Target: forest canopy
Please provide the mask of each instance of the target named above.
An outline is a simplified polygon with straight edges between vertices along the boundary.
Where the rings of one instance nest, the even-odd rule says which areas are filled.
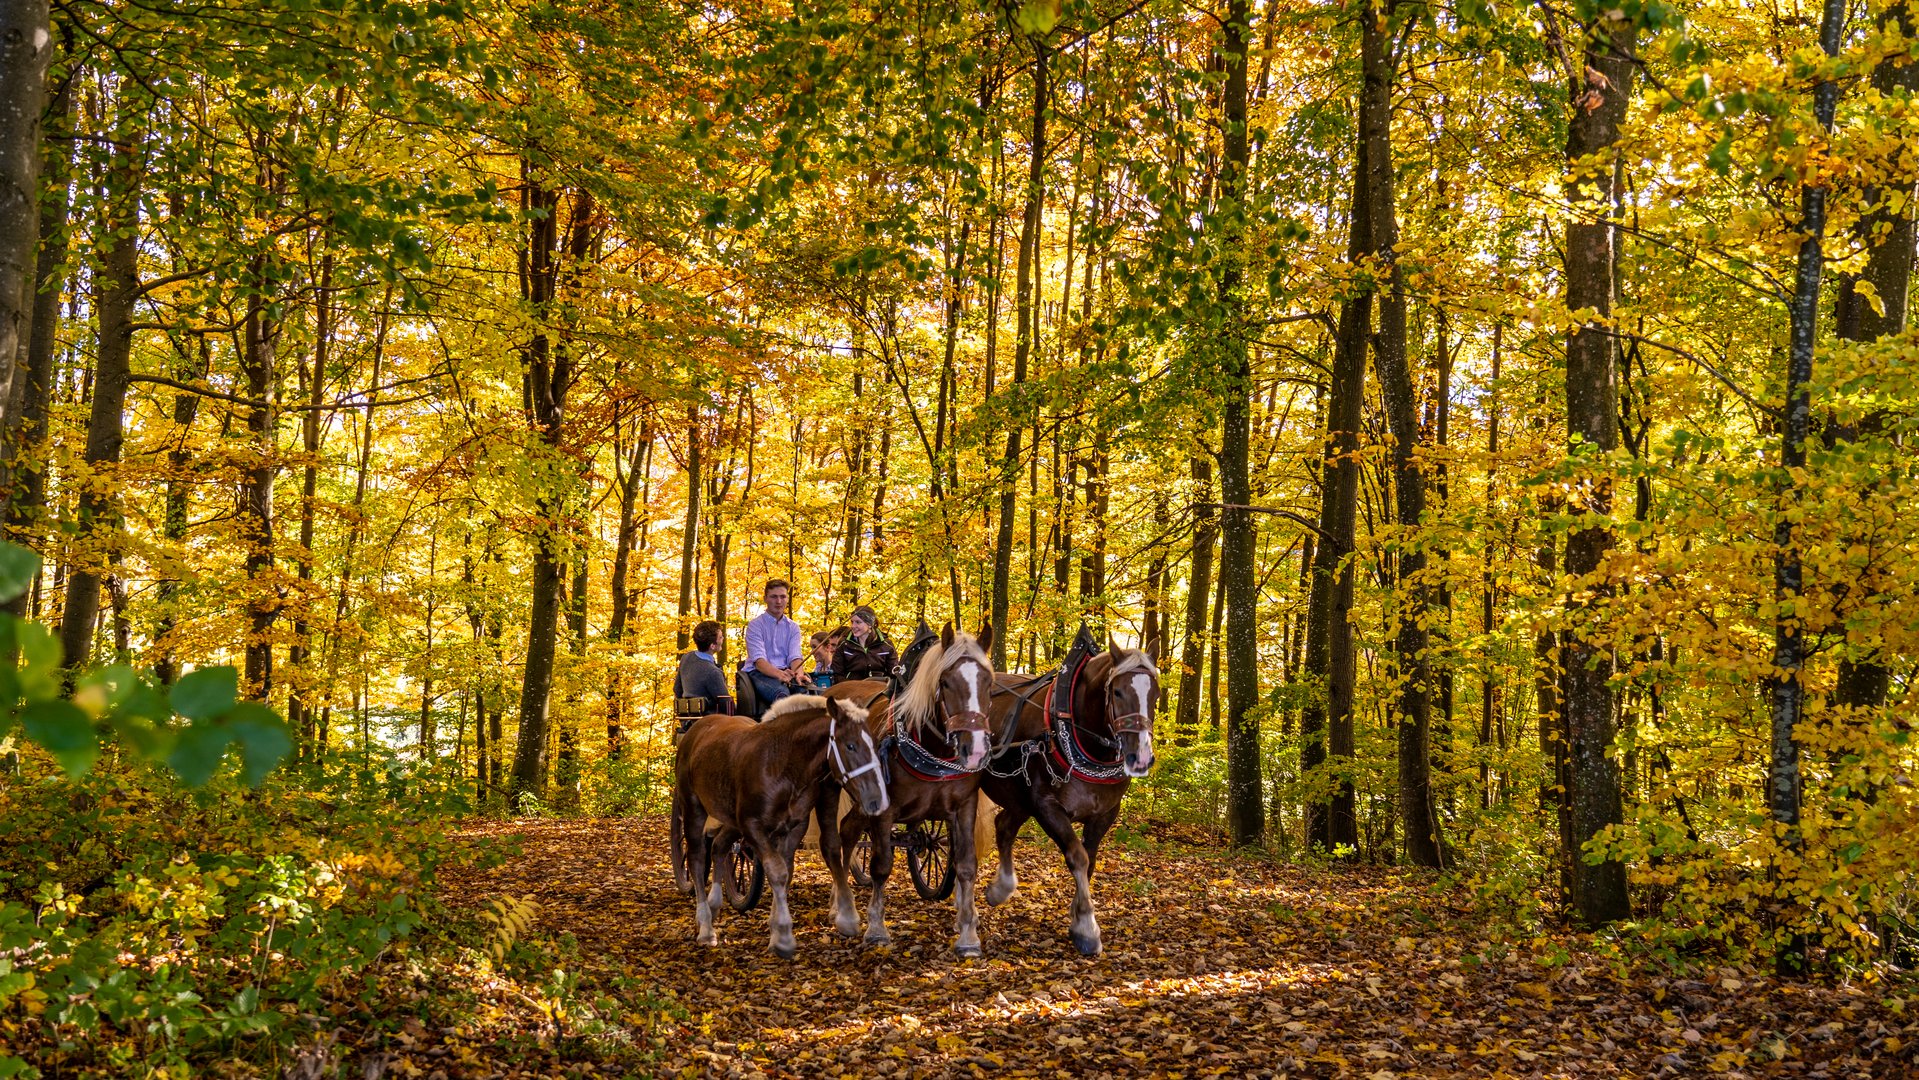
[[[902,647],[920,625],[990,628],[998,671],[1047,672],[1083,626],[1157,661],[1160,765],[1128,793],[1126,819],[1187,825],[1221,848],[1446,870],[1500,909],[1597,927],[1637,919],[1657,946],[1853,968],[1912,956],[1919,804],[1911,697],[1919,650],[1917,340],[1908,317],[1919,162],[1919,38],[1909,0],[1802,4],[1228,0],[700,4],[658,0],[223,0],[162,5],[76,0],[10,5],[0,35],[0,371],[9,601],[5,814],[110,783],[171,806],[181,776],[230,801],[281,761],[266,789],[431,802],[447,815],[662,814],[672,773],[673,673],[696,622],[716,619],[730,679],[768,579],[787,580],[804,630],[835,630],[863,603]],[[0,873],[0,910],[25,903],[50,870],[23,862]]]

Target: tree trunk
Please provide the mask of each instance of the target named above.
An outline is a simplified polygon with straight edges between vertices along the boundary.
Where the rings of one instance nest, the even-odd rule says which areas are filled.
[[[1775,623],[1774,673],[1770,678],[1772,751],[1768,780],[1768,806],[1786,847],[1795,854],[1804,847],[1799,828],[1803,785],[1797,727],[1804,710],[1802,672],[1806,657],[1800,620],[1794,612],[1804,604],[1804,578],[1801,554],[1793,527],[1793,508],[1801,498],[1794,475],[1805,467],[1811,408],[1809,385],[1812,378],[1821,283],[1828,189],[1823,182],[1802,185],[1801,239],[1793,294],[1789,303],[1790,332],[1783,429],[1779,501],[1773,539],[1776,545],[1774,599],[1779,614]],[[1846,12],[1845,0],[1824,0],[1820,40],[1827,57],[1838,55]],[[1817,121],[1827,134],[1832,130],[1838,94],[1837,82],[1821,77],[1814,85],[1814,108]],[[1795,934],[1778,959],[1782,972],[1804,969],[1804,939]]]
[[[184,545],[189,525],[190,489],[187,472],[193,458],[189,449],[192,427],[197,417],[200,398],[196,393],[185,392],[175,395],[172,415],[176,430],[168,456],[163,535],[176,551]],[[160,582],[160,618],[155,637],[155,646],[158,653],[155,665],[156,678],[164,685],[171,685],[177,674],[172,637],[177,621],[176,610],[179,579],[171,576]],[[180,374],[184,382],[204,378],[210,366],[211,352],[206,335],[197,335],[198,363],[181,365]],[[302,748],[308,744],[307,733],[302,730]],[[301,719],[311,722],[311,712],[303,713]],[[296,725],[297,730],[309,725]]]
[[[38,540],[45,515],[46,417],[53,390],[53,367],[70,235],[68,182],[73,144],[64,138],[45,139],[42,190],[38,227],[39,247],[33,284],[26,366],[13,376],[12,401],[6,412],[4,445],[16,462],[7,490],[6,523],[9,536],[16,543]],[[48,109],[57,135],[65,136],[73,117],[73,79],[62,78]],[[24,594],[5,605],[15,615],[27,614],[28,597]]]
[[[1191,568],[1187,598],[1175,721],[1176,740],[1182,745],[1191,743],[1199,723],[1202,670],[1208,638],[1207,614],[1212,585],[1214,550],[1217,534],[1217,514],[1212,487],[1212,463],[1203,449],[1191,459],[1195,524]]]
[[[615,545],[615,556],[609,583],[611,605],[606,638],[616,649],[624,645],[632,602],[628,578],[637,529],[636,520],[637,495],[641,487],[652,436],[650,423],[640,429],[623,473],[616,456],[616,480],[620,488],[620,516]],[[608,760],[619,760],[624,757],[625,739],[623,710],[626,694],[626,680],[620,666],[623,657],[615,654],[607,682],[605,711]]]
[[[61,640],[66,666],[76,670],[90,662],[94,628],[99,612],[103,574],[111,549],[120,542],[114,493],[120,487],[113,473],[121,459],[127,396],[130,385],[134,305],[139,293],[139,202],[143,168],[142,133],[130,128],[118,131],[108,168],[111,193],[100,225],[105,239],[95,289],[98,337],[85,455],[90,481],[80,486],[78,505],[79,526],[63,609]]]
[[[1914,202],[1919,196],[1912,175],[1906,174],[1867,195],[1874,208],[1860,221],[1859,230],[1869,247],[1867,266],[1860,279],[1870,284],[1881,302],[1877,309],[1854,294],[1848,318],[1840,318],[1837,333],[1842,339],[1869,342],[1903,333],[1906,328],[1908,304],[1915,249]],[[1891,669],[1876,651],[1840,660],[1835,689],[1835,703],[1843,707],[1867,709],[1883,707],[1890,687]],[[1919,92],[1919,63],[1905,57],[1903,64],[1888,56],[1874,67],[1870,82],[1886,98]],[[1879,14],[1881,29],[1898,28],[1903,38],[1912,40],[1915,30],[1912,8],[1908,0],[1894,0]],[[1860,424],[1861,432],[1839,432],[1844,438],[1884,427],[1875,416]]]
[[[273,482],[277,471],[274,431],[277,421],[276,347],[281,330],[269,307],[265,256],[254,260],[252,277],[257,294],[249,299],[243,326],[242,370],[252,403],[247,412],[247,427],[252,439],[251,459],[243,470],[240,492],[242,532],[247,552],[244,565],[250,585],[247,604],[248,630],[245,648],[245,692],[263,702],[271,696],[273,645],[270,635],[280,604],[277,588],[268,583],[274,560]]]
[[[1016,275],[1017,319],[1013,386],[1024,383],[1034,340],[1037,318],[1035,298],[1044,193],[1049,49],[1042,38],[1033,37],[1033,101],[1029,166]],[[1022,444],[1023,425],[1016,419],[1007,424],[1005,451],[998,476],[999,514],[995,543],[991,603],[991,624],[995,630],[992,659],[995,670],[1005,670],[1007,644],[1012,638],[1009,627],[1011,563],[1017,476]]]
[[[47,0],[17,0],[0,9],[0,409],[0,431],[12,436],[20,419],[13,407],[17,361],[31,337],[40,235],[42,119],[46,101],[46,77],[54,49]]]
[[[1617,353],[1608,322],[1612,313],[1616,250],[1613,152],[1630,98],[1635,31],[1627,19],[1605,19],[1585,28],[1584,74],[1571,85],[1572,115],[1566,147],[1574,218],[1566,226],[1566,304],[1571,312],[1592,311],[1593,318],[1573,328],[1566,347],[1566,404],[1569,447],[1574,454],[1588,453],[1595,475],[1572,512],[1602,518],[1612,511],[1612,493],[1599,458],[1618,447]],[[1605,525],[1591,525],[1568,536],[1565,565],[1573,598],[1568,601],[1569,624],[1561,643],[1561,706],[1569,763],[1568,780],[1573,846],[1563,853],[1571,872],[1573,902],[1585,924],[1596,927],[1631,915],[1624,864],[1614,857],[1591,866],[1584,856],[1584,845],[1601,831],[1624,820],[1618,769],[1610,756],[1615,734],[1615,705],[1609,648],[1600,643],[1587,624],[1604,617],[1604,603],[1612,591],[1602,569],[1614,537]]]
[[[1305,669],[1317,685],[1301,713],[1302,772],[1307,776],[1330,761],[1337,771],[1326,802],[1307,806],[1307,844],[1329,852],[1357,849],[1356,793],[1350,773],[1354,744],[1353,711],[1356,671],[1350,618],[1355,584],[1349,560],[1355,546],[1360,470],[1358,455],[1365,400],[1365,354],[1372,316],[1372,293],[1357,289],[1342,301],[1336,328],[1332,375],[1328,394],[1325,460],[1321,467],[1321,505],[1309,598]],[[1372,249],[1369,219],[1363,198],[1368,148],[1363,139],[1358,143],[1349,222],[1348,260],[1356,264]]]
[[[1251,510],[1250,459],[1251,370],[1245,331],[1244,299],[1240,294],[1246,256],[1242,202],[1249,159],[1247,111],[1250,6],[1248,0],[1229,0],[1221,47],[1226,66],[1223,153],[1218,192],[1225,219],[1218,300],[1226,313],[1221,348],[1223,427],[1220,459],[1223,503],[1221,572],[1226,604],[1227,698],[1227,792],[1229,832],[1235,846],[1257,845],[1263,840],[1265,809],[1260,767],[1257,650],[1258,635],[1257,588],[1255,578],[1256,531]]]
[[[556,803],[561,809],[577,809],[580,796],[579,706],[581,699],[582,676],[578,668],[585,658],[587,639],[587,619],[588,559],[586,545],[582,542],[576,551],[568,597],[567,621],[575,670],[570,682],[569,706],[560,720],[555,775],[558,792]]]
[[[517,739],[508,792],[508,813],[519,811],[526,796],[543,797],[547,772],[550,696],[554,675],[561,599],[564,585],[563,544],[559,519],[564,507],[564,494],[550,481],[536,494],[529,618]],[[523,210],[528,212],[528,242],[522,257],[522,297],[531,310],[536,327],[521,356],[533,430],[542,446],[539,451],[558,461],[566,393],[573,378],[567,349],[553,349],[547,323],[553,318],[557,276],[555,262],[560,196],[531,177],[528,165]]]
[[[695,557],[697,552],[701,511],[702,461],[702,434],[697,406],[688,409],[687,504],[683,533],[677,615],[676,649],[683,653],[689,646],[696,588]]]
[[[333,327],[332,273],[335,260],[330,252],[323,257],[315,294],[316,321],[313,360],[307,377],[307,409],[302,419],[302,445],[306,461],[303,468],[298,549],[296,553],[298,580],[310,584],[313,573],[313,551],[322,427],[320,404],[322,400]],[[308,674],[304,669],[312,648],[308,605],[303,598],[297,609],[293,630],[294,640],[289,649],[288,665],[292,672],[288,696],[288,723],[298,737],[296,747],[302,754],[312,735],[312,706],[308,700]]]
[[[1378,324],[1374,339],[1374,364],[1392,440],[1393,517],[1402,537],[1397,569],[1398,594],[1394,648],[1400,682],[1397,704],[1399,797],[1408,857],[1416,865],[1438,867],[1445,862],[1431,786],[1428,633],[1424,625],[1432,595],[1424,576],[1427,559],[1414,534],[1422,520],[1426,498],[1425,479],[1414,456],[1418,437],[1416,396],[1408,360],[1404,274],[1397,261],[1397,229],[1390,124],[1395,61],[1390,21],[1395,5],[1390,4],[1362,18],[1363,83],[1359,115],[1360,138],[1366,147],[1365,199],[1372,249],[1385,287],[1378,297]]]

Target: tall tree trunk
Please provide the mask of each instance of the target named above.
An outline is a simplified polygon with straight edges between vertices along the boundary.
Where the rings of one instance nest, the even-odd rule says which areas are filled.
[[[1251,509],[1250,442],[1252,380],[1241,289],[1245,263],[1245,216],[1242,207],[1249,161],[1247,114],[1250,3],[1246,0],[1229,0],[1220,49],[1225,63],[1224,147],[1218,191],[1225,218],[1218,300],[1226,314],[1221,349],[1223,435],[1221,444],[1222,532],[1221,573],[1226,603],[1227,698],[1227,815],[1232,842],[1239,846],[1257,845],[1263,840],[1265,810],[1260,765],[1257,651],[1258,632],[1257,591],[1255,576],[1256,532]]]
[[[46,79],[54,48],[47,0],[17,0],[0,9],[0,410],[0,430],[10,439],[20,420],[13,407],[17,363],[31,337],[40,235],[42,120],[46,102]]]
[[[269,307],[266,256],[255,258],[251,277],[257,294],[250,298],[243,324],[242,370],[252,404],[247,411],[247,428],[252,438],[251,459],[242,471],[240,491],[242,533],[246,547],[245,568],[250,585],[247,598],[248,631],[245,648],[245,691],[262,702],[269,699],[272,689],[273,646],[270,634],[280,606],[278,589],[269,583],[275,555],[273,488],[277,468],[274,432],[277,421],[276,349],[281,330]]]
[[[191,491],[187,473],[192,460],[190,447],[192,427],[197,416],[200,396],[189,391],[175,395],[172,416],[176,429],[168,456],[163,525],[163,535],[175,551],[184,545],[188,529]],[[157,654],[155,675],[163,685],[170,685],[177,676],[173,637],[177,621],[177,598],[180,580],[170,575],[160,583],[160,618],[155,637]],[[180,365],[180,376],[186,381],[204,378],[210,366],[211,350],[206,335],[196,335],[197,361]],[[302,719],[312,720],[309,712]]]
[[[1858,227],[1869,248],[1867,265],[1860,279],[1870,284],[1880,301],[1877,309],[1851,290],[1849,317],[1839,318],[1836,330],[1841,339],[1870,342],[1905,332],[1915,250],[1914,203],[1919,197],[1912,174],[1906,172],[1867,194],[1872,207]],[[1889,690],[1891,671],[1884,657],[1874,652],[1840,659],[1834,698],[1837,705],[1857,709],[1883,707]],[[1883,97],[1892,98],[1902,90],[1909,94],[1919,93],[1919,63],[1908,57],[1886,57],[1874,67],[1870,83]],[[1882,31],[1896,27],[1908,42],[1915,36],[1915,22],[1910,0],[1892,0],[1878,17]],[[1859,424],[1860,430],[1838,432],[1848,438],[1884,427],[1878,416]]]
[[[1602,18],[1584,28],[1583,75],[1571,84],[1572,114],[1566,147],[1574,218],[1566,225],[1566,304],[1573,313],[1592,311],[1592,318],[1571,330],[1566,353],[1566,404],[1569,447],[1576,455],[1590,450],[1595,471],[1608,467],[1599,458],[1618,447],[1617,352],[1609,324],[1613,305],[1616,240],[1613,148],[1629,104],[1636,34],[1629,20]],[[1604,561],[1614,542],[1610,528],[1596,523],[1568,536],[1565,565],[1573,598],[1568,603],[1569,626],[1562,638],[1561,706],[1569,760],[1568,789],[1574,846],[1563,854],[1572,871],[1573,902],[1585,924],[1596,927],[1630,915],[1625,865],[1615,857],[1589,865],[1583,846],[1601,831],[1624,820],[1618,769],[1610,756],[1616,725],[1610,653],[1588,624],[1604,616],[1604,603],[1612,591],[1604,576]],[[1602,519],[1612,511],[1611,486],[1598,471],[1571,510],[1589,520]]]
[[[365,520],[363,512],[368,484],[374,433],[373,399],[367,398],[361,418],[360,443],[356,465],[354,491],[342,553],[341,566],[332,627],[328,638],[327,685],[330,695],[339,682],[339,661],[353,581],[357,573],[356,558]],[[386,336],[389,328],[393,288],[389,284],[383,293],[376,323],[368,386],[378,386],[384,369]],[[324,720],[317,742],[324,747],[327,737]]]
[[[307,408],[302,419],[302,446],[306,460],[303,468],[298,549],[296,553],[298,579],[304,584],[313,581],[313,551],[322,431],[321,408],[333,328],[332,276],[335,257],[330,253],[323,256],[315,293],[316,321],[312,366],[307,376]],[[293,641],[287,658],[292,677],[288,695],[288,721],[298,738],[296,749],[303,754],[313,735],[313,718],[306,685],[311,676],[304,669],[312,650],[308,603],[303,598],[296,610]]]
[[[89,663],[105,568],[119,531],[113,493],[119,486],[113,474],[122,454],[127,394],[130,386],[134,304],[138,296],[139,204],[143,170],[143,135],[129,125],[117,132],[109,163],[110,196],[104,207],[101,230],[107,242],[100,259],[95,286],[98,338],[85,456],[90,482],[80,485],[78,533],[73,566],[67,581],[61,632],[62,653],[69,668],[77,669]],[[130,118],[135,109],[129,102],[123,107]]]
[[[615,478],[620,490],[620,515],[615,544],[615,555],[609,583],[611,605],[606,639],[618,649],[624,646],[632,600],[628,579],[637,530],[636,515],[637,498],[652,439],[650,422],[641,428],[622,471],[618,454],[620,448],[616,446]],[[615,654],[607,680],[605,716],[608,760],[622,760],[625,750],[624,709],[627,687],[620,656]]]
[[[1770,682],[1772,750],[1768,781],[1768,806],[1786,847],[1795,854],[1804,847],[1799,829],[1803,787],[1797,727],[1804,710],[1802,671],[1807,656],[1798,611],[1805,599],[1802,558],[1793,526],[1793,508],[1801,496],[1794,476],[1806,466],[1811,407],[1809,387],[1812,378],[1821,285],[1828,190],[1824,179],[1802,185],[1799,252],[1794,288],[1789,304],[1790,332],[1783,429],[1779,501],[1774,532],[1775,554],[1775,648]],[[1839,53],[1846,11],[1844,0],[1824,0],[1820,42],[1828,58]],[[1832,129],[1838,94],[1838,83],[1821,76],[1813,87],[1816,122],[1828,135]],[[1795,935],[1779,956],[1782,971],[1803,970],[1805,960],[1803,938]]]
[[[1326,802],[1307,805],[1307,845],[1329,852],[1358,849],[1356,794],[1350,771],[1355,746],[1353,716],[1356,669],[1350,616],[1356,586],[1349,560],[1355,546],[1360,474],[1359,449],[1365,399],[1365,364],[1373,301],[1371,290],[1356,289],[1342,300],[1336,328],[1332,374],[1328,392],[1325,455],[1321,470],[1321,505],[1308,606],[1305,671],[1318,685],[1301,712],[1302,770],[1307,776],[1330,761],[1337,772]],[[1357,265],[1372,249],[1370,222],[1364,203],[1368,145],[1358,141],[1349,220],[1348,260]]]
[[[13,376],[12,403],[7,409],[4,447],[16,463],[7,488],[6,522],[9,538],[18,543],[38,540],[45,516],[46,418],[54,387],[52,376],[68,249],[70,243],[68,177],[71,170],[72,142],[65,138],[73,118],[73,77],[61,78],[47,110],[56,137],[45,139],[38,227],[39,247],[34,274],[25,367]],[[6,611],[25,616],[29,598],[24,594],[7,603]]]
[[[1494,741],[1500,707],[1495,660],[1489,655],[1481,682],[1482,717],[1478,740],[1481,756],[1479,770],[1482,809],[1490,809],[1495,801],[1496,778],[1486,750]],[[1503,324],[1495,324],[1492,342],[1490,388],[1486,396],[1487,410],[1487,447],[1486,496],[1488,520],[1494,520],[1497,495],[1494,482],[1498,455],[1500,451],[1498,394],[1502,360]],[[1495,567],[1495,545],[1489,537],[1485,543],[1482,597],[1482,630],[1488,641],[1492,641],[1496,625],[1497,581]]]
[[[1190,576],[1186,607],[1175,723],[1176,739],[1182,744],[1190,743],[1199,724],[1202,671],[1208,635],[1207,615],[1212,589],[1214,551],[1217,535],[1217,512],[1212,487],[1212,464],[1207,452],[1203,449],[1191,458],[1191,474],[1194,482],[1193,511],[1195,522]]]
[[[1417,865],[1435,867],[1445,864],[1431,784],[1428,637],[1425,622],[1432,600],[1430,585],[1423,579],[1427,560],[1414,535],[1424,514],[1427,487],[1415,455],[1418,436],[1416,394],[1408,360],[1404,272],[1397,262],[1397,230],[1391,133],[1391,97],[1395,77],[1391,18],[1396,5],[1388,2],[1362,16],[1362,88],[1359,123],[1361,140],[1366,146],[1366,202],[1372,250],[1385,289],[1378,296],[1378,324],[1374,339],[1374,366],[1391,435],[1394,519],[1403,541],[1398,555],[1394,650],[1400,681],[1397,703],[1399,794],[1408,858]]]
[[[508,792],[509,813],[520,809],[523,798],[545,794],[551,691],[554,677],[561,600],[564,589],[564,542],[559,521],[566,504],[558,478],[545,484],[536,497],[529,616],[517,739]],[[557,280],[556,247],[560,197],[531,176],[531,166],[527,167],[525,205],[530,217],[521,291],[537,326],[521,355],[532,424],[543,451],[557,463],[562,438],[565,400],[573,377],[570,354],[564,346],[554,349],[547,323],[554,318]],[[581,192],[575,194],[575,220],[590,211],[590,198]]]
[[[683,532],[677,615],[676,650],[684,652],[690,644],[691,621],[697,584],[695,561],[698,546],[701,512],[702,460],[702,436],[699,412],[696,405],[688,408],[687,496],[687,505]]]
[[[1017,318],[1013,386],[1024,383],[1034,342],[1038,314],[1035,299],[1044,194],[1044,170],[1046,155],[1046,117],[1049,95],[1049,49],[1043,38],[1037,36],[1028,38],[1034,50],[1032,119],[1030,155],[1016,276]],[[1007,424],[1005,451],[998,477],[999,515],[995,542],[990,621],[995,630],[992,648],[994,669],[1005,670],[1007,644],[1013,637],[1009,629],[1011,563],[1017,476],[1021,454],[1023,426],[1016,420]]]

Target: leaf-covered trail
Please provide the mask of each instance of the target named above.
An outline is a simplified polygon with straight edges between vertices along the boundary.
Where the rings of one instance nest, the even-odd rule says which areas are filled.
[[[663,818],[511,823],[474,830],[473,837],[520,837],[521,854],[500,867],[449,881],[448,899],[466,908],[503,893],[535,898],[545,929],[574,933],[583,947],[679,999],[690,1019],[668,1035],[662,1073],[795,1076],[1248,1075],[1373,1078],[1443,1076],[1567,1077],[1724,1076],[1881,1077],[1919,1075],[1919,1023],[1886,988],[1781,983],[1742,970],[1618,981],[1603,963],[1556,937],[1519,940],[1469,918],[1418,878],[1377,871],[1321,872],[1211,856],[1134,852],[1108,847],[1095,884],[1106,953],[1082,960],[1066,938],[1070,880],[1052,847],[1024,841],[1019,850],[1020,892],[1003,908],[981,907],[985,960],[963,961],[951,956],[952,907],[920,901],[899,864],[889,891],[890,951],[838,940],[828,920],[828,878],[815,852],[801,852],[793,896],[799,959],[781,962],[767,951],[767,910],[720,917],[717,948],[693,943],[693,902],[674,893],[666,865]]]

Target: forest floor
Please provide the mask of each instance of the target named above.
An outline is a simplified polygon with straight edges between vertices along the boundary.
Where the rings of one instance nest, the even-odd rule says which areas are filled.
[[[652,1028],[646,1054],[599,1055],[590,1040],[553,1039],[518,1068],[494,1056],[470,1075],[1062,1076],[1535,1077],[1789,1076],[1814,1078],[1919,1076],[1919,1019],[1898,988],[1828,982],[1783,982],[1735,967],[1683,972],[1604,958],[1571,933],[1524,934],[1475,914],[1464,896],[1410,871],[1302,869],[1162,843],[1108,844],[1095,886],[1106,951],[1091,961],[1077,956],[1066,934],[1071,881],[1052,846],[1024,840],[1016,851],[1021,889],[1004,908],[981,906],[985,959],[965,961],[951,955],[952,906],[920,901],[900,864],[888,894],[892,947],[881,951],[838,939],[829,922],[829,879],[815,852],[801,852],[792,896],[800,955],[788,963],[768,951],[767,901],[748,915],[721,914],[716,948],[693,943],[693,901],[675,893],[667,869],[664,818],[511,822],[474,828],[467,837],[515,844],[518,853],[497,867],[453,874],[443,895],[459,911],[505,896],[532,898],[542,931],[577,938],[579,963],[627,998],[627,1018]]]

